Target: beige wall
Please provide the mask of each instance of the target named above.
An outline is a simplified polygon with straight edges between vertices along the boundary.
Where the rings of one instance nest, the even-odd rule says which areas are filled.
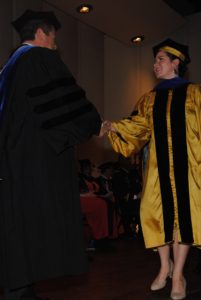
[[[124,45],[119,42],[105,36],[104,55],[104,62],[105,66],[104,79],[104,113],[105,118],[114,119],[118,119],[128,115],[133,110],[134,104],[136,100],[138,92],[139,78],[139,66],[137,53],[136,49],[130,48]]]
[[[190,47],[189,51],[190,49],[191,62],[189,65],[189,79],[194,82],[198,82],[201,83],[201,13],[199,13],[188,18],[188,22],[185,26],[181,28],[181,30],[175,33],[175,37],[176,37],[180,38],[182,42],[187,43]]]
[[[104,75],[104,41],[103,34],[96,30],[88,26],[78,22],[78,47],[79,51],[78,60],[78,82],[86,91],[87,98],[92,102],[93,102],[102,117],[104,116]],[[78,158],[92,158],[94,163],[98,163],[103,160],[104,147],[103,140],[97,137],[93,137],[90,141],[86,143],[79,146],[77,152]]]
[[[43,2],[43,10],[54,10],[56,15],[59,20],[61,24],[61,28],[59,30],[57,34],[57,41],[59,50],[63,60],[66,64],[73,75],[77,78],[78,74],[78,24],[76,20],[70,16],[68,14],[68,16],[64,13],[62,11],[56,10],[50,6],[45,2]]]

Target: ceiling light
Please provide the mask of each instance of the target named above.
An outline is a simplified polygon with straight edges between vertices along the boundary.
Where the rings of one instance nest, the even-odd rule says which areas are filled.
[[[88,4],[83,4],[79,6],[78,5],[77,10],[78,12],[84,14],[86,14],[92,11],[93,7],[92,5]]]
[[[139,36],[132,37],[131,40],[132,43],[137,44],[141,43],[144,39],[144,36],[142,35],[137,35]]]

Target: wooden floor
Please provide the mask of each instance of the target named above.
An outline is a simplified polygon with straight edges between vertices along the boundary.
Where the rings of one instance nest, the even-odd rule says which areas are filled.
[[[149,300],[162,300],[169,299],[170,290],[172,282],[168,282],[166,287],[161,292],[151,292],[149,289],[150,284],[154,278],[158,271],[159,265],[158,254],[151,250],[145,250],[142,241],[134,240],[118,240],[113,243],[117,250],[115,253],[90,253],[90,268],[88,274],[80,276],[69,277],[43,282],[35,286],[36,293],[42,297],[46,297],[51,300],[140,300],[144,299]],[[197,274],[195,270],[198,260],[197,250],[192,249],[189,255],[185,270],[188,294],[187,299],[191,299],[197,300],[201,299],[201,275]]]

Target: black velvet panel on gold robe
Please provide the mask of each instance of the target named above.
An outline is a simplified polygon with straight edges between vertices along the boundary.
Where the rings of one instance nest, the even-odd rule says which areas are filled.
[[[57,52],[49,49],[35,47],[20,57],[11,75],[9,89],[9,93],[1,122],[0,142],[1,156],[0,175],[2,179],[0,183],[0,287],[16,288],[39,280],[72,274],[77,274],[86,271],[87,266],[83,243],[82,220],[80,208],[76,163],[74,151],[74,147],[90,138],[94,134],[98,134],[101,126],[101,119],[94,106],[86,99],[84,91],[77,85],[71,74],[61,60]]]
[[[185,106],[187,85],[185,84],[174,89],[171,101],[170,120],[172,135],[172,146],[175,182],[177,198],[178,218],[179,225],[182,242],[188,244],[192,244],[193,242],[192,228],[190,211],[188,177],[188,161],[186,137],[185,110]],[[160,187],[163,206],[163,215],[164,225],[165,243],[172,242],[173,238],[174,222],[174,198],[172,190],[171,181],[169,174],[170,166],[169,153],[167,120],[166,119],[168,99],[168,89],[162,89],[157,91],[155,101],[153,112],[154,125],[154,129],[156,148],[157,162],[159,174]]]

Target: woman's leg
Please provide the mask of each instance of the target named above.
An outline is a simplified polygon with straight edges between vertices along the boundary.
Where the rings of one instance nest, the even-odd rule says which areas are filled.
[[[172,274],[170,274],[172,270],[171,269],[172,267],[170,257],[170,246],[168,245],[163,245],[165,246],[158,247],[158,251],[161,265],[160,270],[157,276],[151,286],[151,290],[158,290],[162,288],[166,285],[166,281],[167,277],[171,275]]]
[[[189,245],[179,244],[178,241],[178,232],[176,232],[175,235],[175,241],[173,245],[174,265],[173,277],[172,284],[172,293],[170,294],[180,294],[184,293],[185,295],[185,290],[186,286],[184,277],[183,272],[184,267],[186,260],[190,247]]]

